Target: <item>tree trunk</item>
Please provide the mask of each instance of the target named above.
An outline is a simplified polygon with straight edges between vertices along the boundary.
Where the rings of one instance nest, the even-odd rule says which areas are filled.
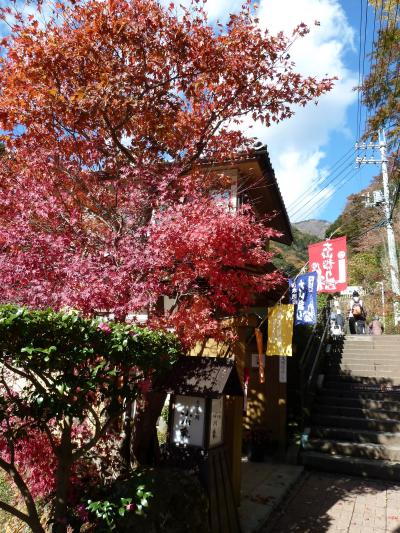
[[[126,400],[125,412],[124,414],[122,430],[123,435],[122,442],[120,448],[120,452],[122,460],[122,474],[125,475],[129,473],[131,466],[132,453],[131,452],[132,430],[132,401]]]
[[[133,436],[132,451],[135,459],[138,464],[147,465],[154,465],[157,461],[157,456],[158,444],[156,432],[156,426],[157,420],[161,413],[162,408],[167,394],[153,391],[146,394],[146,399],[143,405],[138,405],[134,421]]]
[[[70,481],[72,461],[71,423],[70,418],[66,418],[62,432],[61,439],[61,443],[58,449],[57,455],[58,463],[56,473],[56,498],[54,514],[54,523],[52,531],[54,533],[67,533],[67,514],[68,510],[67,503],[67,499]]]

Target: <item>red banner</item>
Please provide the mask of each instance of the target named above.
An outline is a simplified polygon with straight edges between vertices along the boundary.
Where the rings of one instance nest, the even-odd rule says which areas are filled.
[[[331,240],[327,239],[326,241],[309,245],[309,270],[318,272],[318,292],[332,293],[341,291],[347,288],[347,254],[346,237],[341,237]]]

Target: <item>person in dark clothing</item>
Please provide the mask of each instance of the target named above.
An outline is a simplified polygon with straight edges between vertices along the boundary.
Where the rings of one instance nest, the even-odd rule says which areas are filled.
[[[358,292],[354,291],[351,299],[349,305],[349,328],[351,334],[365,334],[366,330],[365,326],[366,318],[366,314],[363,302],[360,298]]]

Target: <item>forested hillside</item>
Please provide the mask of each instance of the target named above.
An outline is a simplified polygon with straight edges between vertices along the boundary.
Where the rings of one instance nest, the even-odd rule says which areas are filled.
[[[381,176],[374,179],[369,186],[358,193],[349,196],[342,214],[330,225],[326,229],[325,235],[329,236],[333,234],[333,238],[346,235],[348,244],[348,261],[349,285],[360,285],[370,294],[372,299],[370,307],[376,308],[381,315],[381,304],[374,300],[374,296],[381,298],[381,285],[383,281],[386,300],[388,304],[388,314],[392,296],[389,265],[387,249],[387,238],[383,205],[371,206],[366,206],[368,195],[371,203],[374,191],[382,189]],[[293,225],[294,243],[291,247],[275,243],[271,244],[271,249],[275,254],[273,263],[290,277],[295,276],[308,260],[308,244],[320,241],[323,238],[303,232]],[[393,220],[398,248],[400,250],[400,207],[395,205]],[[392,172],[391,189],[394,202],[397,185],[394,171]],[[314,222],[310,227],[315,226]]]
[[[294,242],[292,246],[275,243],[271,243],[271,249],[274,253],[273,263],[287,275],[290,277],[295,276],[308,260],[308,245],[322,240],[317,236],[302,232],[294,226],[292,226],[292,230],[294,238]]]
[[[326,230],[326,237],[334,234],[332,238],[346,235],[348,244],[348,279],[349,285],[358,285],[363,287],[367,294],[366,298],[370,317],[374,314],[385,315],[389,332],[392,328],[393,300],[387,246],[387,237],[383,204],[367,207],[367,198],[372,204],[373,192],[382,189],[381,176],[373,179],[369,186],[358,193],[349,196],[342,213]],[[323,239],[301,231],[293,225],[294,243],[291,247],[275,243],[271,244],[271,250],[275,252],[273,263],[290,277],[296,275],[308,260],[308,245]],[[397,204],[393,211],[393,219],[398,251],[400,250],[400,208]],[[392,172],[390,185],[393,204],[396,199],[396,193],[399,176]],[[382,283],[384,290],[385,307],[382,306]]]
[[[338,218],[327,230],[326,234],[329,235],[335,232],[335,236],[347,235],[349,258],[349,284],[360,285],[371,290],[377,281],[385,281],[389,290],[390,284],[390,275],[387,251],[387,238],[383,205],[369,207],[365,206],[368,195],[372,201],[372,191],[382,189],[381,178],[377,176],[370,185],[359,193],[350,196],[342,213]],[[396,238],[399,247],[400,238],[399,206],[395,207],[393,220]],[[393,181],[392,188],[394,189],[396,185]]]

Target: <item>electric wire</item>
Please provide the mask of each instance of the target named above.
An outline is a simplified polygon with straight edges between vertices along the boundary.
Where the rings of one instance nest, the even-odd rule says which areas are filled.
[[[375,38],[376,23],[377,15],[377,9],[374,9],[373,32],[372,30],[372,42],[370,54],[369,71],[369,76],[371,76],[372,72],[373,51],[376,43]],[[370,112],[370,108],[368,106],[367,108],[367,115],[366,120],[367,124],[365,129],[367,128],[369,119]],[[368,93],[369,91],[367,89],[367,94],[365,99],[368,100]]]
[[[332,191],[331,191],[325,196],[318,201],[306,211],[302,214],[306,217],[311,216],[312,212],[319,211],[324,207],[325,207],[332,198],[336,192],[337,192],[341,189],[353,179],[357,175],[353,166],[342,179]]]
[[[393,25],[393,29],[394,31],[397,25],[397,18],[399,6],[399,0],[397,0],[396,3],[396,7],[394,16],[393,21],[390,21],[390,10],[388,14],[388,19],[386,28],[387,30],[389,29],[389,25]],[[393,41],[392,42],[389,49],[388,55],[387,66],[386,79],[386,83],[388,83],[389,79],[389,74],[391,59],[392,59]]]
[[[333,186],[334,183],[341,179],[343,174],[350,168],[354,169],[352,161],[350,162],[337,174],[330,179],[318,192],[318,193],[312,196],[307,201],[302,204],[298,206],[289,213],[292,218],[305,208],[308,204],[314,205],[317,200],[318,203],[319,198],[328,188]]]
[[[367,36],[368,20],[368,0],[366,0],[365,7],[364,29],[363,55],[362,62],[361,84],[362,85],[364,84],[365,76],[365,69],[366,47]],[[361,130],[362,114],[362,110],[364,106],[361,107],[360,116],[360,132]],[[364,131],[365,131],[365,127],[366,117],[365,115],[364,127]],[[360,96],[360,103],[362,104],[361,94]]]
[[[288,210],[292,210],[296,205],[301,203],[307,199],[312,193],[318,190],[318,188],[325,184],[336,170],[338,170],[343,164],[344,159],[349,160],[349,155],[351,152],[351,157],[353,157],[353,146],[347,152],[328,169],[328,174],[324,179],[320,179],[313,185],[312,189],[301,194],[301,195],[288,205]]]
[[[287,210],[291,211],[294,214],[299,210],[303,208],[311,202],[315,197],[320,195],[326,188],[330,186],[341,177],[341,176],[347,169],[352,164],[353,158],[353,153],[351,153],[341,164],[334,173],[329,174],[324,180],[317,184],[317,187],[315,187],[310,191],[306,191],[300,199]],[[317,194],[313,195],[314,191]]]
[[[363,0],[360,0],[360,12],[359,35],[359,42],[358,65],[358,86],[359,88],[357,96],[357,116],[356,120],[357,132],[357,140],[360,136],[360,129],[359,127],[360,123],[361,101],[360,86],[361,88],[361,61],[362,39],[362,35],[363,13]]]
[[[394,210],[396,206],[399,199],[400,193],[400,179],[397,185],[396,190],[394,194],[393,202],[392,203],[388,221],[390,224],[393,220],[393,218]],[[397,164],[397,159],[399,155],[400,149],[400,141],[396,152],[394,156],[393,164],[393,168],[391,174],[397,170],[398,169]],[[392,175],[389,177],[392,178]]]

